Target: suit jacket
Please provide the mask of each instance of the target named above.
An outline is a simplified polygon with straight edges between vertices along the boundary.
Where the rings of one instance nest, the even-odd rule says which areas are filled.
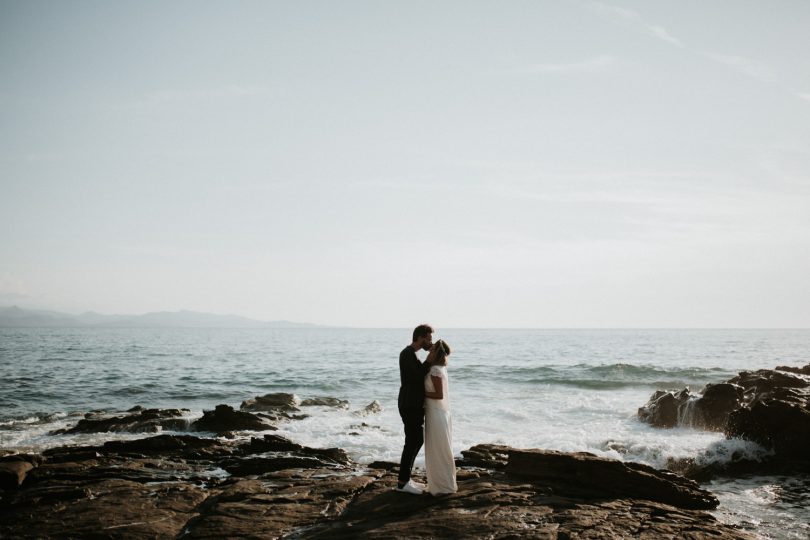
[[[430,367],[427,362],[423,363],[417,358],[415,350],[409,345],[402,350],[399,357],[399,362],[401,382],[398,399],[398,406],[400,410],[404,408],[417,409],[424,408],[425,393],[424,386],[424,379],[429,371]]]

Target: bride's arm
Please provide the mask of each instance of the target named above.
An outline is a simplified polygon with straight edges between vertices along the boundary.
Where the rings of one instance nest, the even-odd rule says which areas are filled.
[[[443,389],[442,380],[440,376],[431,375],[431,379],[435,391],[431,392],[425,391],[425,397],[431,399],[435,399],[439,400],[443,399]]]

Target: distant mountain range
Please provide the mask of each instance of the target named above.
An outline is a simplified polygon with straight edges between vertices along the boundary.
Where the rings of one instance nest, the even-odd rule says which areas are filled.
[[[74,315],[52,311],[25,309],[15,306],[0,308],[0,327],[44,327],[61,328],[84,327],[111,328],[315,328],[320,326],[311,324],[286,321],[260,321],[234,315],[220,315],[190,311],[164,312],[156,312],[139,315],[106,315],[90,312]]]

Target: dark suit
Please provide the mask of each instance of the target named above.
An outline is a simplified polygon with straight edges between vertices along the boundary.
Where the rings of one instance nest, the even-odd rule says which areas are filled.
[[[414,349],[409,345],[404,348],[400,354],[399,361],[401,384],[398,399],[398,409],[404,425],[405,433],[405,442],[400,462],[399,484],[403,484],[409,481],[414,461],[424,442],[423,426],[424,422],[424,402],[425,398],[424,379],[430,368],[429,364],[420,362]]]

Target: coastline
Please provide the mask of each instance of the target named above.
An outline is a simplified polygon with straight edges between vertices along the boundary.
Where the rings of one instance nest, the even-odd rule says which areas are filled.
[[[737,524],[749,534],[782,539],[805,537],[808,474],[778,466],[778,460],[762,463],[764,447],[745,438],[725,439],[721,429],[706,431],[699,425],[710,419],[702,402],[716,401],[717,393],[698,390],[709,382],[720,388],[742,368],[752,374],[737,381],[739,386],[767,387],[757,382],[763,361],[751,359],[769,356],[777,358],[770,366],[787,362],[801,370],[806,334],[753,335],[742,341],[735,335],[721,333],[686,343],[679,332],[662,341],[658,335],[598,336],[590,340],[564,333],[553,340],[528,338],[520,341],[456,335],[469,349],[455,365],[455,406],[461,422],[454,451],[457,456],[484,441],[516,448],[539,448],[594,453],[599,456],[674,470],[699,482],[721,500],[719,508],[709,511],[722,523]],[[161,333],[126,331],[95,341],[71,332],[22,334],[19,350],[41,367],[39,376],[17,370],[12,362],[7,403],[28,405],[46,397],[48,405],[30,409],[32,418],[11,417],[0,433],[12,443],[6,449],[43,455],[67,444],[101,450],[112,439],[132,441],[160,433],[218,440],[236,446],[253,436],[273,433],[314,448],[339,447],[346,450],[359,474],[375,460],[396,461],[401,443],[395,407],[381,397],[382,411],[362,414],[363,406],[382,394],[391,373],[379,362],[395,335],[364,331],[352,335],[357,351],[326,333],[312,332],[305,341],[285,331],[252,343],[254,332]],[[663,429],[642,421],[634,413],[658,387],[679,395],[673,405],[693,414],[673,415],[690,422]],[[255,433],[246,426],[225,423],[219,428],[190,428],[215,403],[230,403],[236,412],[251,413],[259,418]],[[506,353],[510,361],[494,370],[482,361],[493,349],[488,342],[513,344]],[[483,413],[474,400],[492,390],[479,382],[490,381],[507,399],[488,403]],[[174,458],[152,451],[149,458],[169,470]],[[353,374],[336,373],[342,358],[352,358]],[[518,423],[531,428],[531,437],[513,436]],[[220,466],[213,476],[220,481],[235,476]],[[48,340],[45,348],[32,348],[28,337]],[[756,391],[743,396],[743,410],[755,402]],[[72,398],[73,380],[89,391]],[[651,365],[646,351],[667,352]],[[45,381],[68,381],[49,390]],[[131,408],[133,402],[165,409]],[[319,350],[317,357],[299,354],[304,350]],[[695,360],[683,362],[683,351],[690,352]],[[50,435],[60,430],[78,430],[71,434]],[[701,358],[709,359],[704,369],[697,367]],[[773,380],[794,380],[783,373]],[[302,400],[278,392],[296,392]],[[162,399],[178,389],[173,401]],[[695,389],[687,394],[678,391],[686,386]],[[522,402],[514,401],[517,395],[529,397]],[[188,341],[198,339],[205,350]],[[753,463],[738,461],[747,455]],[[491,425],[492,418],[505,422]],[[588,432],[587,440],[576,436]]]
[[[446,497],[416,496],[394,492],[397,464],[385,462],[358,465],[342,450],[309,448],[272,434],[245,442],[192,436],[159,435],[131,441],[112,441],[96,447],[59,447],[38,455],[6,456],[0,465],[16,464],[21,482],[18,488],[5,483],[0,501],[0,534],[5,537],[32,538],[87,536],[110,538],[203,538],[226,537],[255,538],[497,538],[645,538],[710,536],[722,539],[751,539],[751,534],[718,522],[707,510],[717,507],[717,498],[691,481],[665,471],[579,453],[516,449],[482,444],[464,452],[458,463],[459,492]]]

